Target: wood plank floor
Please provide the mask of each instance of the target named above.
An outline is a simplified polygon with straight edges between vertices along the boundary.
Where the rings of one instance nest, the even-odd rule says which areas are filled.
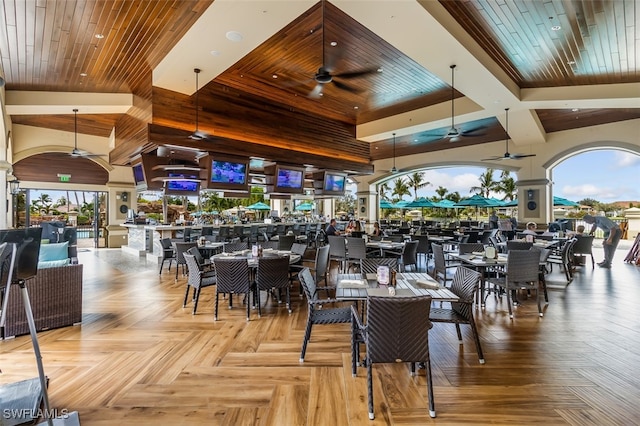
[[[437,419],[428,417],[424,371],[412,379],[403,364],[374,367],[375,421],[367,418],[366,370],[360,369],[356,378],[351,377],[349,325],[318,326],[314,329],[304,365],[298,362],[307,314],[306,305],[295,289],[292,295],[293,313],[289,315],[284,306],[264,298],[262,319],[253,310],[251,321],[245,321],[245,310],[238,300],[231,311],[222,303],[219,321],[213,322],[213,288],[203,289],[197,315],[191,315],[192,305],[182,308],[186,279],[166,272],[159,277],[156,266],[121,255],[119,250],[105,249],[80,252],[79,257],[84,266],[84,312],[82,325],[43,332],[39,336],[46,373],[50,379],[51,407],[79,412],[83,426],[102,425],[361,425],[472,424],[623,425],[640,424],[640,267],[623,264],[624,253],[619,250],[613,270],[581,268],[569,286],[557,269],[549,276],[549,302],[541,319],[533,297],[516,308],[514,321],[509,319],[504,302],[489,296],[486,309],[476,311],[486,363],[480,366],[469,330],[463,326],[463,344],[459,345],[453,325],[435,324],[430,335]],[[0,342],[0,385],[37,376],[37,372],[28,335]]]

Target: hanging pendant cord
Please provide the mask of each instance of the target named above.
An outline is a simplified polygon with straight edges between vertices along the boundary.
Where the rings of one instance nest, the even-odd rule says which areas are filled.
[[[77,151],[77,117],[78,109],[73,109],[74,115],[74,147]]]

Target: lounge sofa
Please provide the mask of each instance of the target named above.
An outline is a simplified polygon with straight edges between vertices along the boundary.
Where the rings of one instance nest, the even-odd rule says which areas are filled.
[[[80,323],[82,319],[82,287],[83,265],[77,263],[77,248],[66,243],[41,244],[37,275],[26,282],[37,331],[41,331]],[[12,286],[7,308],[7,316],[5,325],[2,331],[3,338],[7,338],[30,333],[20,287]]]

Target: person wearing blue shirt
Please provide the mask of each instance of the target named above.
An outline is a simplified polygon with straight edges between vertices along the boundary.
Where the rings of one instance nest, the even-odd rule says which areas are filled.
[[[337,230],[336,225],[336,219],[334,218],[335,219],[331,219],[329,226],[326,227],[325,232],[326,236],[331,236],[340,235],[340,231]]]
[[[603,268],[611,268],[611,264],[618,244],[621,238],[622,234],[620,227],[610,219],[604,216],[599,216],[585,215],[583,219],[586,223],[593,225],[588,235],[593,235],[596,229],[599,228],[604,231],[604,239],[603,243],[604,255],[604,260],[597,264]]]

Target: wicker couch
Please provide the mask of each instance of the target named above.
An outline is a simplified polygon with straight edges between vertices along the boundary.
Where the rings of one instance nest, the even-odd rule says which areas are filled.
[[[82,287],[83,265],[74,263],[66,265],[47,268],[39,268],[36,276],[26,281],[28,291],[37,331],[41,331],[80,323],[82,319]],[[2,332],[3,338],[7,338],[30,333],[24,307],[21,289],[17,286],[12,286],[8,301],[6,322]],[[75,262],[75,247],[69,246],[69,257]]]

